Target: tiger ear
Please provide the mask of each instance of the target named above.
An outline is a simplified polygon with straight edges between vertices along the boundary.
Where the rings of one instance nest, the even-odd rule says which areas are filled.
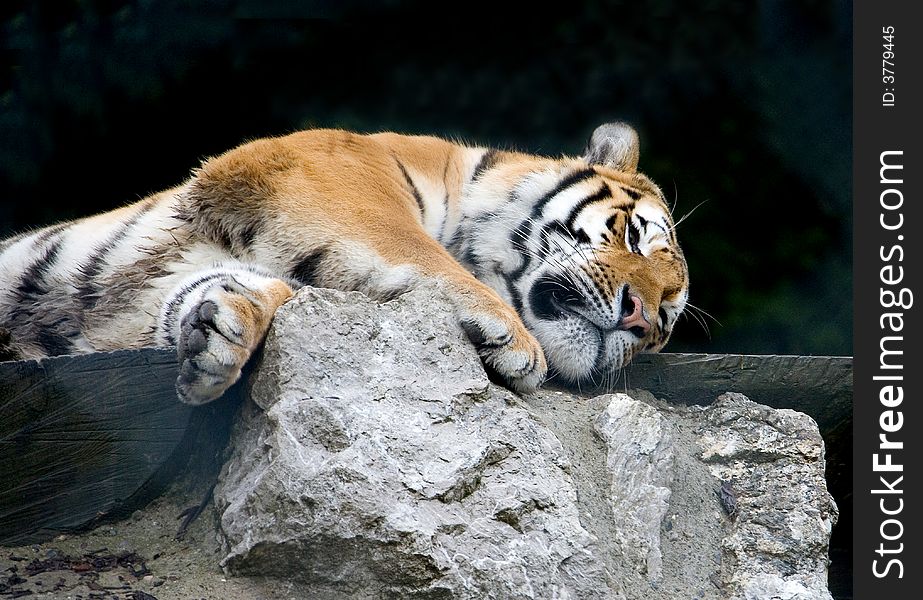
[[[635,130],[628,124],[621,122],[614,122],[601,125],[595,129],[590,138],[583,159],[590,164],[596,164],[627,172],[636,172],[639,159],[639,138]]]

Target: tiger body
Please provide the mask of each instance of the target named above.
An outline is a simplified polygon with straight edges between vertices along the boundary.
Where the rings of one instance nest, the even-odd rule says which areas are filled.
[[[361,135],[339,130],[312,130],[253,141],[207,161],[182,185],[110,212],[37,230],[0,242],[0,327],[10,330],[7,357],[26,358],[149,346],[177,346],[181,368],[176,390],[183,401],[197,404],[215,399],[240,376],[240,369],[266,334],[274,311],[302,285],[360,291],[383,300],[430,281],[446,289],[458,318],[487,365],[515,389],[529,392],[541,383],[549,366],[567,380],[580,381],[618,370],[638,352],[661,349],[687,299],[687,271],[661,191],[637,170],[637,137],[621,123],[598,128],[585,157],[556,159],[468,146],[432,137],[384,133]]]

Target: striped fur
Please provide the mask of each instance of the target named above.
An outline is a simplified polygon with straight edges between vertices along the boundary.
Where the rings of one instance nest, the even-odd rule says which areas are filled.
[[[313,130],[251,142],[205,162],[184,184],[114,211],[34,231],[0,242],[0,333],[0,357],[30,357],[156,345],[177,347],[182,370],[176,386],[181,399],[194,405],[216,398],[239,377],[241,368],[263,338],[275,311],[301,284],[359,291],[386,299],[429,280],[448,290],[453,309],[487,365],[516,390],[530,391],[541,383],[548,368],[573,383],[612,375],[638,352],[661,349],[687,300],[687,271],[661,191],[637,170],[637,135],[623,124],[607,124],[595,130],[584,158],[549,158],[461,145],[435,138],[382,133],[364,136],[337,130]]]

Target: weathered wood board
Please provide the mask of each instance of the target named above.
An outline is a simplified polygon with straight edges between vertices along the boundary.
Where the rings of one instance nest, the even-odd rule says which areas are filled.
[[[645,389],[666,400],[686,403],[709,404],[726,391],[742,392],[752,400],[776,408],[790,408],[807,414],[816,420],[823,434],[852,418],[853,385],[851,357],[767,355],[748,355],[663,353],[639,356],[625,371],[615,387]]]
[[[186,460],[205,412],[179,403],[173,387],[177,371],[175,352],[163,349],[138,350],[0,363],[0,545],[32,543],[138,508],[160,491]],[[752,400],[780,408],[793,408],[813,416],[824,434],[851,419],[852,387],[852,358],[837,357],[765,356],[691,354],[662,354],[641,356],[616,380],[615,389],[647,389],[668,401],[708,404],[726,390],[747,394]]]
[[[0,544],[25,543],[88,524],[123,509],[130,509],[168,479],[168,471],[189,429],[192,409],[178,401],[173,387],[177,371],[174,351],[147,349],[0,363]]]

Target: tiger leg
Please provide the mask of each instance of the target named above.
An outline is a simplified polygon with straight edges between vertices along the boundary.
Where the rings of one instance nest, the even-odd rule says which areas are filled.
[[[185,403],[199,405],[216,399],[240,378],[242,368],[265,336],[276,309],[292,295],[292,288],[288,283],[250,266],[236,265],[216,268],[198,273],[181,284],[165,299],[158,322],[158,338],[162,344],[177,346],[180,370],[176,383],[177,396]]]
[[[531,392],[541,384],[547,372],[546,360],[538,342],[526,328],[516,311],[501,299],[493,289],[477,279],[463,267],[440,245],[412,223],[391,221],[391,236],[366,241],[388,264],[404,267],[408,266],[420,276],[419,281],[434,281],[447,292],[454,305],[456,316],[484,363],[516,391]]]

